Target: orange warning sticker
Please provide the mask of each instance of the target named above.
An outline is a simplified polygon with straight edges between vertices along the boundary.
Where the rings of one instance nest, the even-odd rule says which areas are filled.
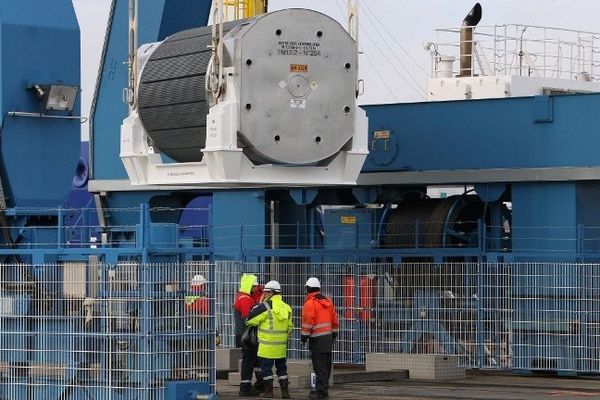
[[[345,215],[347,216],[341,216],[340,221],[343,224],[356,224],[356,216],[349,216]]]
[[[389,139],[390,137],[390,131],[388,130],[382,130],[378,131],[375,131],[374,134],[374,139]]]
[[[300,72],[304,73],[308,72],[308,65],[306,64],[291,64],[290,67],[290,72]]]

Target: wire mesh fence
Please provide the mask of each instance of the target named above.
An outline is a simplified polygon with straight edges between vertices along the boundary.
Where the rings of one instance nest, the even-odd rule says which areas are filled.
[[[305,263],[291,262],[252,263],[233,262],[216,265],[217,321],[226,348],[235,344],[231,303],[238,288],[241,273],[255,273],[262,283],[275,278],[282,284],[284,300],[293,307],[295,328],[300,326],[301,308],[305,298],[303,286],[308,277],[315,276],[321,280],[324,294],[331,297],[338,311],[341,324],[340,335],[334,349],[334,360],[339,363],[363,364],[368,353],[453,355],[457,357],[460,365],[471,368],[481,368],[597,372],[600,366],[600,265],[575,263],[404,263],[400,264],[380,263]],[[304,358],[309,356],[299,343],[299,330],[295,329],[288,356],[292,358]]]
[[[0,399],[14,400],[31,399],[119,399],[126,400],[143,399],[162,400],[170,382],[187,382],[203,388],[205,393],[215,393],[215,361],[214,286],[212,265],[201,262],[162,264],[120,263],[113,265],[76,262],[42,265],[14,264],[0,264]]]
[[[52,264],[0,264],[0,399],[163,399],[171,382],[187,382],[214,394],[216,337],[218,332],[222,347],[235,347],[235,331],[232,305],[242,273],[255,273],[262,284],[274,278],[282,284],[284,300],[293,307],[295,329],[289,344],[288,358],[309,358],[308,351],[299,344],[301,308],[305,299],[304,284],[310,276],[321,279],[324,294],[332,298],[340,317],[341,329],[334,351],[334,362],[364,364],[368,353],[453,355],[463,367],[475,368],[543,370],[597,373],[600,369],[600,263],[492,263],[488,262],[318,263],[279,260],[268,262],[221,261],[156,264],[125,262],[114,264],[70,261]]]

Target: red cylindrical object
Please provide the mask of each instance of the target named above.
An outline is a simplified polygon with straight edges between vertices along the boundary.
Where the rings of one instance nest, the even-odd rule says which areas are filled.
[[[354,320],[355,318],[354,310],[358,307],[360,310],[357,317],[362,321],[368,321],[372,319],[373,315],[372,309],[375,307],[377,294],[376,280],[376,276],[370,275],[363,275],[359,277],[360,286],[358,291],[359,295],[358,303],[356,300],[355,277],[353,276],[345,276],[344,279],[344,316],[346,320]]]
[[[354,276],[344,276],[344,309],[345,307],[344,316],[345,320],[351,320],[355,319],[353,314],[355,305],[355,297],[354,280]]]
[[[376,287],[376,277],[374,276],[364,275],[360,277],[360,294],[359,305],[361,309],[359,313],[359,319],[362,321],[368,321],[372,319],[373,315],[373,309],[375,305],[377,292]]]

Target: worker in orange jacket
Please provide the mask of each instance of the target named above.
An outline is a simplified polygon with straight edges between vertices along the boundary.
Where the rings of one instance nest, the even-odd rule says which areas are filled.
[[[325,399],[329,398],[328,392],[330,375],[332,366],[332,355],[333,345],[337,337],[339,329],[339,320],[333,302],[328,298],[321,294],[321,285],[319,279],[312,277],[306,281],[305,287],[307,295],[302,310],[302,317],[301,340],[304,346],[308,340],[311,353],[313,370],[316,376],[316,390],[309,393],[309,399]]]

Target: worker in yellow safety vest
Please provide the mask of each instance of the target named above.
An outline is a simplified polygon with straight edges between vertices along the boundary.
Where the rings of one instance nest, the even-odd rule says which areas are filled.
[[[263,302],[255,307],[250,313],[246,322],[248,326],[258,327],[258,355],[261,367],[261,372],[265,386],[263,397],[273,398],[273,373],[271,368],[275,365],[281,391],[283,398],[290,398],[288,387],[289,383],[286,362],[288,339],[293,329],[292,310],[290,306],[283,301],[281,287],[277,281],[270,281],[263,287],[264,297]]]

